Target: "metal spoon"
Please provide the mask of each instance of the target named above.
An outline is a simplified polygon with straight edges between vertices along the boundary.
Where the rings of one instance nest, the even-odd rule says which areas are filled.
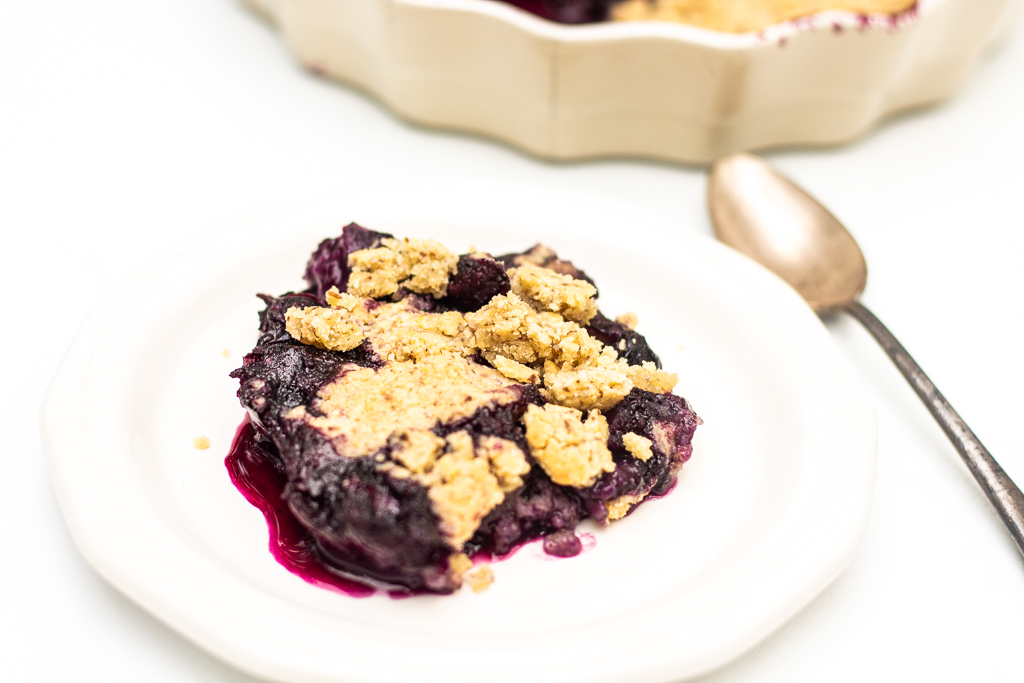
[[[920,397],[953,444],[999,514],[1020,551],[1024,555],[1024,496],[905,349],[876,317],[857,300],[866,285],[867,269],[862,252],[851,235],[834,216],[810,196],[759,158],[748,154],[736,154],[718,160],[711,169],[708,187],[708,204],[715,232],[719,239],[773,271],[793,287],[819,313],[844,310],[859,320],[881,345]]]

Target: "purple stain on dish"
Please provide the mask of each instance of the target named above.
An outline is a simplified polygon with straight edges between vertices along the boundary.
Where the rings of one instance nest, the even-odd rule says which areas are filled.
[[[284,567],[310,584],[357,598],[367,597],[375,593],[374,589],[362,583],[347,579],[332,572],[321,558],[311,535],[292,514],[282,493],[287,483],[286,476],[268,441],[261,439],[248,416],[237,429],[229,454],[225,461],[231,480],[247,501],[262,512],[266,520],[269,534],[269,548],[274,558]]]

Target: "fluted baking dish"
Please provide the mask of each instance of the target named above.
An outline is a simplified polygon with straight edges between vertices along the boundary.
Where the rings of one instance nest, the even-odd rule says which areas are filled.
[[[920,0],[912,10],[896,16],[860,16],[847,12],[829,12],[773,26],[760,33],[728,34],[667,22],[604,23],[581,26],[559,25],[493,0],[245,0],[275,22],[299,61],[311,70],[366,89],[401,116],[424,125],[468,131],[496,138],[544,158],[567,159],[607,156],[636,156],[699,164],[730,152],[779,146],[836,144],[855,138],[889,113],[940,101],[955,92],[983,50],[1020,9],[1022,0]]]

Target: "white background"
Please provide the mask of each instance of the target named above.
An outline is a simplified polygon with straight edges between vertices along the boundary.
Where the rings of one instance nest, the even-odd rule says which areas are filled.
[[[419,129],[402,123],[363,94],[317,79],[293,64],[271,29],[234,0],[98,0],[74,2],[4,0],[0,9],[0,285],[8,300],[0,341],[3,354],[0,413],[5,436],[0,513],[4,528],[0,581],[0,679],[7,681],[249,681],[160,625],[102,581],[76,553],[49,482],[36,422],[47,384],[94,298],[128,267],[223,219],[332,194],[358,184],[444,175],[534,183],[599,194],[665,217],[683,230],[709,234],[702,169],[636,162],[545,163],[485,140]],[[863,300],[891,327],[1016,481],[1024,483],[1022,321],[1024,288],[1024,33],[1023,24],[983,61],[958,95],[946,105],[890,120],[856,144],[838,149],[773,153],[771,159],[826,204],[852,229],[866,253],[871,275]],[[787,627],[708,682],[919,680],[1015,681],[1024,678],[1024,561],[942,433],[878,347],[851,320],[835,320],[828,326],[875,401],[880,425],[876,499],[861,550],[844,574]]]

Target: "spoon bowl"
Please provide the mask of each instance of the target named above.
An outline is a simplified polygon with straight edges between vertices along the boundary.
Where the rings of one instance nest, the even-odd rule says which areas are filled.
[[[773,271],[794,288],[818,313],[834,310],[858,298],[866,286],[867,268],[862,252],[853,237],[831,213],[805,192],[757,157],[747,154],[737,154],[718,160],[713,166],[708,185],[708,201],[715,233],[718,238]]]

